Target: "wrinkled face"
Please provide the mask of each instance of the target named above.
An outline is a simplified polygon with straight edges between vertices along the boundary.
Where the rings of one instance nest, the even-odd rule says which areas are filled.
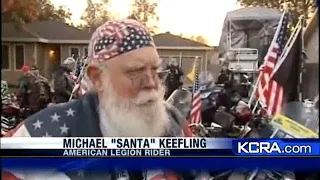
[[[164,88],[161,84],[157,72],[157,70],[161,62],[158,56],[156,49],[152,47],[147,47],[128,52],[106,61],[106,68],[99,68],[91,66],[88,67],[88,74],[98,92],[101,109],[101,119],[107,119],[109,126],[112,126],[113,136],[161,136],[167,127],[168,119],[165,109],[163,98],[164,94]]]
[[[111,75],[111,82],[116,92],[121,96],[129,98],[133,98],[137,96],[139,92],[147,90],[158,90],[160,82],[157,74],[157,70],[161,64],[161,62],[158,56],[156,49],[151,47],[148,47],[129,52],[125,54],[119,56],[111,60],[108,65],[108,70]]]

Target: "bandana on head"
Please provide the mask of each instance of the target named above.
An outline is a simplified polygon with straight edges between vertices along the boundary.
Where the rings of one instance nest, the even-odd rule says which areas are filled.
[[[150,34],[146,28],[138,22],[134,20],[124,20],[120,21],[111,21],[104,24],[97,28],[92,37],[90,41],[88,50],[89,56],[90,61],[97,61],[101,62],[112,58],[116,56],[139,48],[151,46],[155,46],[152,38]]]

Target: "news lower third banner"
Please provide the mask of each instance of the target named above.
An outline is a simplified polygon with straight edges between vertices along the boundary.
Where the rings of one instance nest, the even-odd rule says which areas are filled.
[[[120,157],[163,157],[167,158],[174,157],[245,157],[249,156],[260,157],[320,157],[320,143],[318,139],[232,139],[210,138],[47,138],[44,137],[40,138],[1,138],[1,156],[11,158],[18,157],[22,158],[35,157]]]

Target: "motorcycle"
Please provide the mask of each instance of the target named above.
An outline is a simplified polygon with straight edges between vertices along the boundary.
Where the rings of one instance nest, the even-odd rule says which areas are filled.
[[[251,111],[246,108],[240,98],[232,97],[223,92],[223,88],[218,86],[213,88],[213,90],[205,91],[201,92],[202,103],[201,112],[202,124],[190,124],[190,126],[196,136],[205,137],[243,137],[250,131],[250,127],[242,125],[251,119]],[[166,101],[171,104],[179,110],[181,114],[185,119],[189,119],[189,114],[191,107],[192,98],[192,94],[189,90],[185,89],[176,89]],[[226,101],[230,103],[233,108],[227,108],[223,105],[229,106],[225,103]],[[245,108],[248,111],[244,111]]]
[[[203,137],[238,137],[275,138],[318,138],[319,128],[318,109],[316,109],[313,103],[309,101],[301,102],[291,102],[284,105],[282,112],[271,119],[266,115],[264,110],[262,109],[256,114],[252,114],[245,103],[241,99],[237,101],[237,105],[231,108],[230,112],[226,112],[224,108],[217,108],[213,118],[215,121],[209,126],[205,126],[202,124],[189,124],[196,136]],[[315,180],[317,175],[313,174],[309,175],[287,171],[283,172],[256,169],[254,172],[249,172],[245,170],[237,170],[229,171],[216,175],[206,173],[199,175],[205,179],[225,179],[232,180],[236,179],[261,180],[270,180],[277,179],[281,180],[310,179]],[[186,89],[176,90],[168,99],[168,102],[180,110],[181,113],[187,120],[191,105],[192,93]],[[207,94],[205,98],[210,97]]]
[[[3,137],[6,133],[12,129],[13,129],[22,121],[26,118],[29,111],[28,109],[20,108],[17,102],[16,96],[9,94],[6,98],[2,99],[2,105],[1,124],[1,137]]]
[[[260,130],[260,138],[319,138],[319,112],[315,105],[312,101],[306,100],[303,102],[295,101],[284,104],[282,111],[278,114],[267,124],[262,125]],[[287,180],[285,179],[293,180],[297,179],[314,180],[318,179],[319,174],[315,173],[307,174],[303,173],[286,171],[287,172],[280,172],[261,170],[256,170],[249,173],[236,171],[231,174],[229,178],[230,180],[235,179],[239,179],[257,180],[274,179]]]

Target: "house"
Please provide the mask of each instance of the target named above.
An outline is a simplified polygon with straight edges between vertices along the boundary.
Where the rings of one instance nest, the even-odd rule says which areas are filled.
[[[48,21],[27,24],[21,27],[18,27],[10,23],[3,23],[2,26],[2,78],[12,85],[16,85],[18,82],[18,78],[22,75],[21,68],[24,64],[31,66],[36,65],[45,76],[50,78],[52,72],[61,62],[63,60],[72,55],[77,56],[82,56],[86,55],[88,50],[87,48],[91,34],[87,31],[83,31],[76,28],[60,22]],[[172,59],[176,59],[182,67],[186,75],[191,71],[195,58],[198,57],[201,61],[201,70],[204,71],[208,69],[208,65],[215,53],[214,48],[182,37],[173,35],[168,32],[167,33],[159,34],[153,37],[161,58],[165,61]]]
[[[165,62],[169,61],[171,59],[175,59],[179,64],[182,68],[186,76],[192,69],[194,62],[197,56],[200,61],[200,71],[207,71],[213,58],[218,54],[215,48],[189,39],[174,35],[169,32],[165,33],[159,34],[153,36],[156,45],[161,59]],[[186,81],[187,85],[192,82]]]
[[[64,23],[52,21],[45,21],[41,22],[36,22],[19,26],[12,23],[2,23],[2,78],[12,85],[16,85],[19,77],[22,75],[21,67],[25,64],[29,66],[36,65],[39,69],[46,77],[50,78],[52,70],[56,68],[60,64],[63,59],[72,55],[77,56],[81,56],[87,54],[87,47],[90,36],[89,34]]]
[[[307,98],[313,100],[318,94],[319,96],[319,19],[318,8],[308,23],[307,27],[305,29],[304,33],[305,51],[308,58],[307,59],[305,65],[306,70],[303,77],[304,86],[303,93],[303,98]]]

